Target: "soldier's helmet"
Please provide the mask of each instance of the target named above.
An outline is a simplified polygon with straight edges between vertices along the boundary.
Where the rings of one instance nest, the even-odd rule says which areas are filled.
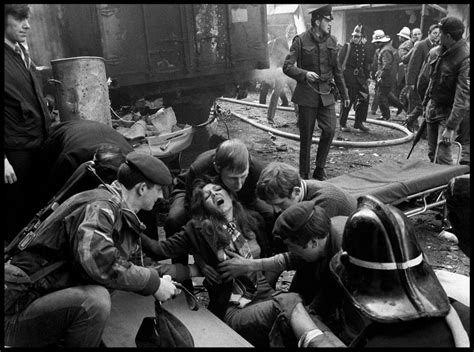
[[[446,316],[449,310],[449,303],[447,295],[425,258],[415,235],[414,228],[407,217],[399,210],[392,206],[385,205],[373,196],[360,197],[358,210],[349,217],[345,226],[342,242],[342,249],[330,260],[330,269],[343,293],[343,297],[365,316],[380,322],[396,322],[407,321],[425,317]]]

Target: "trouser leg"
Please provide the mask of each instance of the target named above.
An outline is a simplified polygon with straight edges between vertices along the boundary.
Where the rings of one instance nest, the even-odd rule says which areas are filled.
[[[330,147],[335,134],[336,123],[335,112],[335,104],[323,107],[324,106],[318,107],[317,117],[318,125],[322,130],[318,147],[316,158],[316,167],[324,168],[326,163],[327,157],[329,153]]]
[[[378,93],[378,101],[379,107],[381,111],[383,119],[387,120],[390,119],[390,112],[388,96],[389,92],[389,88],[385,87],[380,87]]]
[[[457,132],[458,134],[456,141],[460,143],[462,147],[462,150],[460,164],[470,164],[470,118],[469,114],[466,114],[461,122]]]
[[[6,244],[15,238],[22,229],[45,204],[39,204],[41,194],[40,189],[43,184],[42,171],[42,165],[38,164],[40,157],[40,150],[6,150],[5,154],[13,168],[17,178],[16,182],[12,184],[4,184],[4,224],[3,239]]]
[[[68,288],[51,293],[37,299],[18,315],[5,317],[5,345],[17,347],[43,347],[57,344],[60,340],[64,340],[64,347],[98,347],[109,315],[111,306],[110,295],[106,288],[96,285],[87,285]]]
[[[436,152],[436,148],[441,135],[445,128],[445,120],[440,122],[427,122],[427,134],[429,154],[428,154],[430,161],[434,160]],[[444,143],[439,143],[437,157],[435,162],[440,164],[451,165],[453,164],[452,155],[452,146]]]
[[[312,138],[315,124],[316,120],[316,116],[318,112],[318,108],[314,108],[302,106],[299,106],[299,118],[300,140],[299,168],[300,175],[303,179],[307,179],[309,174],[310,164],[310,155]]]
[[[363,86],[362,86],[357,89],[356,102],[354,107],[355,111],[355,121],[354,125],[356,126],[361,124],[366,121],[368,112],[369,104],[369,94],[368,89],[367,89]]]
[[[351,109],[355,102],[354,89],[353,87],[348,87],[348,91],[350,100],[350,104],[349,107],[344,107],[344,103],[345,102],[341,101],[341,106],[339,118],[341,120],[339,121],[340,127],[345,127],[347,123],[348,115]]]
[[[272,85],[265,81],[262,81],[261,86],[259,97],[259,103],[262,104],[266,104],[266,99],[269,91]]]

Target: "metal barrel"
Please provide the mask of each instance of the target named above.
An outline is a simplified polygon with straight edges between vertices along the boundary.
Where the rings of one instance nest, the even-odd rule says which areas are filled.
[[[49,80],[56,85],[56,103],[58,108],[60,120],[65,121],[82,119],[87,120],[92,120],[106,124],[111,126],[110,104],[108,87],[104,59],[100,57],[84,56],[52,60],[51,63],[54,80]]]

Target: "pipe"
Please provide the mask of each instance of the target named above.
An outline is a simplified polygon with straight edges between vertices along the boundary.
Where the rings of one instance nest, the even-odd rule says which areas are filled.
[[[400,125],[391,122],[368,119],[366,122],[398,130],[399,130],[407,134],[407,136],[391,140],[379,141],[366,141],[362,142],[333,140],[331,145],[340,146],[365,148],[397,145],[405,143],[410,141],[414,138],[414,134],[404,127]],[[232,115],[253,126],[276,135],[282,137],[299,142],[300,138],[299,135],[286,132],[270,127],[261,124],[251,120],[237,113],[232,112]],[[267,105],[226,98],[219,98],[220,100],[229,102],[238,103],[244,105],[263,107]],[[314,137],[312,139],[312,143],[316,144],[319,143],[320,138]],[[292,108],[284,107],[278,107],[278,109],[290,111],[294,111]],[[347,118],[354,120],[353,116]]]

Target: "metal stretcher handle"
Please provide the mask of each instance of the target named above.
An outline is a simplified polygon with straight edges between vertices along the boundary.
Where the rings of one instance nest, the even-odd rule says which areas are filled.
[[[455,145],[459,148],[458,149],[457,161],[455,165],[459,165],[459,164],[461,157],[462,149],[462,145],[458,142],[455,141],[451,143]],[[435,163],[437,162],[439,146],[442,141],[439,141],[437,144],[433,161],[433,163]]]

